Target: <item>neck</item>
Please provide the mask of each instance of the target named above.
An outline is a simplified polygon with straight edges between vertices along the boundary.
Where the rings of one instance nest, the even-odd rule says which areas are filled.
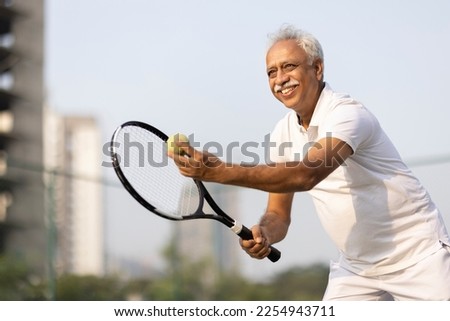
[[[310,115],[309,113],[307,117],[301,115],[297,113],[298,123],[303,127],[306,129],[308,129],[312,116],[312,112]]]
[[[325,86],[325,82],[321,82],[318,87],[314,95],[311,103],[309,107],[301,111],[297,111],[297,116],[299,124],[305,128],[306,129],[308,129],[311,120],[318,101],[322,91]]]

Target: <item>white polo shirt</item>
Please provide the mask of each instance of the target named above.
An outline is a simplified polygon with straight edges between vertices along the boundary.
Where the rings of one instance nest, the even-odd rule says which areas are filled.
[[[450,244],[449,237],[439,211],[424,188],[407,167],[375,117],[360,103],[352,99],[349,95],[335,92],[326,84],[319,99],[307,131],[299,124],[297,115],[293,110],[279,121],[271,135],[271,141],[275,143],[270,150],[271,162],[284,162],[303,159],[311,143],[327,136],[335,137],[347,143],[354,152],[343,164],[310,191],[320,220],[324,228],[341,252],[340,261],[341,266],[359,275],[372,276],[393,272],[410,266],[439,249],[442,242]]]

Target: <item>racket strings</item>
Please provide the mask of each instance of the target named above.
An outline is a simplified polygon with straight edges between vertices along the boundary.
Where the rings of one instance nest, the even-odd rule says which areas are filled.
[[[163,214],[172,218],[179,219],[184,216],[194,213],[199,205],[200,198],[197,186],[193,180],[185,177],[180,174],[178,169],[171,159],[167,155],[167,147],[165,141],[155,134],[147,130],[137,126],[125,126],[117,135],[115,141],[116,142],[115,151],[118,156],[119,166],[127,180],[137,193],[148,203],[154,207]]]

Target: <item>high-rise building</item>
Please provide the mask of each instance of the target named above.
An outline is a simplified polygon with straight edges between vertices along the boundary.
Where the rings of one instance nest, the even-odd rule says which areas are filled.
[[[95,119],[87,116],[60,116],[50,110],[46,110],[45,125],[45,158],[47,183],[51,188],[47,196],[48,211],[53,214],[54,229],[56,238],[54,256],[55,270],[58,274],[65,273],[84,275],[90,274],[100,276],[104,274],[104,239],[102,207],[102,186],[99,180],[101,173],[101,134]]]
[[[48,219],[45,204],[46,187],[43,178],[42,170],[43,166],[43,104],[44,96],[43,84],[44,8],[43,0],[2,0],[0,4],[0,249],[1,253],[12,256],[26,264],[30,273],[39,279],[44,279],[49,276],[49,264],[50,260]]]

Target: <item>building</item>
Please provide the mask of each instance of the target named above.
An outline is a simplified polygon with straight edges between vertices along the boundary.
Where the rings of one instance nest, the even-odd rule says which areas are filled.
[[[54,250],[54,267],[57,274],[69,273],[73,274],[102,276],[104,272],[104,241],[102,200],[101,167],[101,134],[95,119],[91,117],[79,116],[60,116],[50,110],[46,110],[45,125],[45,147],[46,181],[51,190],[47,195],[48,211],[52,217],[55,235]]]
[[[43,71],[44,56],[43,52],[44,40],[44,0],[16,0],[12,1],[2,0],[0,4],[0,234],[0,252],[15,258],[26,265],[31,276],[43,281],[50,276],[49,234],[47,214],[45,208],[46,187],[42,177],[43,155],[43,102],[44,98]]]

